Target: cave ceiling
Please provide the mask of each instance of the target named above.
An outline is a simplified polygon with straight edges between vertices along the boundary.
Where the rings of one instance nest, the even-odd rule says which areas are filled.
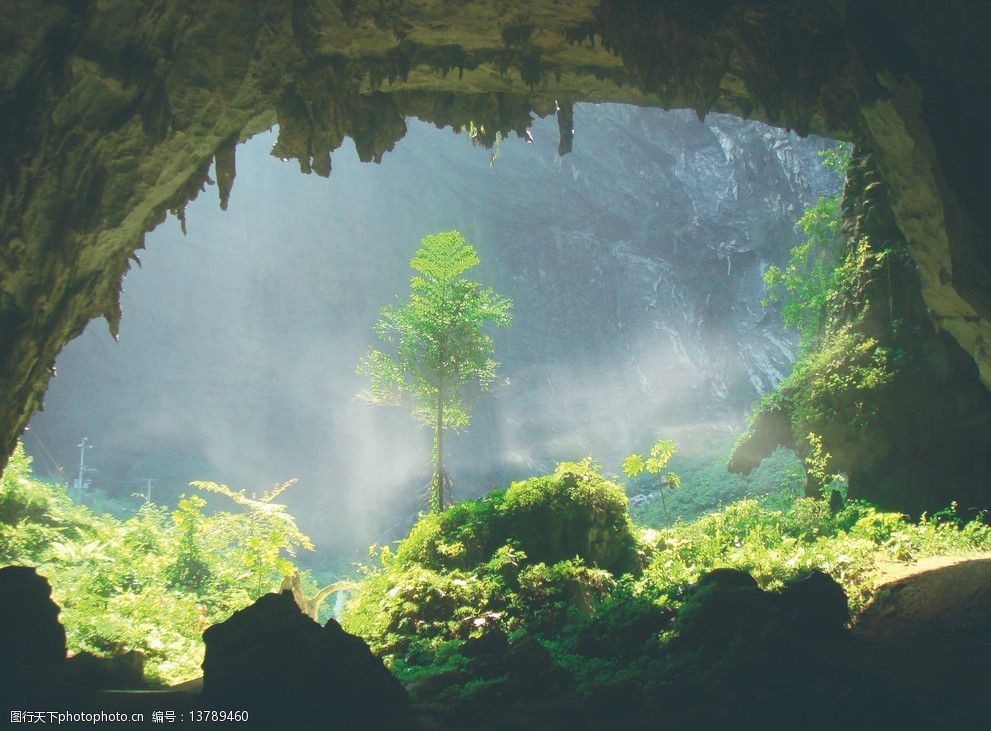
[[[808,133],[850,140],[875,154],[895,220],[908,243],[934,327],[947,332],[974,361],[985,387],[991,384],[991,255],[986,167],[991,156],[988,35],[991,13],[985,2],[896,2],[892,0],[753,2],[730,0],[617,1],[297,0],[293,2],[64,1],[9,0],[0,19],[0,425],[2,461],[40,403],[59,349],[100,315],[117,328],[120,284],[147,232],[214,182],[223,207],[236,180],[236,144],[277,124],[280,132],[273,152],[309,173],[331,175],[332,153],[349,136],[363,161],[378,161],[404,136],[407,116],[458,129],[473,123],[489,141],[498,133],[525,134],[532,114],[558,116],[562,154],[581,142],[579,129],[572,140],[571,107],[578,102],[615,102],[731,113]]]

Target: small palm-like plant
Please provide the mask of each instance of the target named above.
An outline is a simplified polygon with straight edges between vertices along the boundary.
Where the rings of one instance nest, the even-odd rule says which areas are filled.
[[[675,489],[681,486],[681,478],[671,470],[664,472],[667,465],[677,450],[678,444],[672,440],[660,439],[653,445],[647,458],[635,453],[628,455],[623,462],[622,469],[628,478],[632,478],[646,471],[656,476],[662,503],[665,521],[669,521],[664,494],[665,487]]]

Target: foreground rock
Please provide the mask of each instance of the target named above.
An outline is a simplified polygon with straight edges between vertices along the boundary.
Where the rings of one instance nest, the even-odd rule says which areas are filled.
[[[8,566],[0,569],[0,655],[3,667],[10,671],[0,691],[0,699],[33,699],[39,697],[39,691],[48,688],[60,681],[66,659],[66,634],[58,619],[60,608],[51,598],[51,589],[47,580],[38,574],[34,568],[23,566]]]
[[[982,728],[988,725],[987,696],[987,659],[991,650],[991,558],[984,557],[945,566],[946,559],[920,560],[917,573],[905,575],[880,586],[875,599],[858,620],[852,634],[863,645],[863,665],[883,674],[896,686],[910,689],[923,706],[939,710],[939,725],[945,728]]]
[[[271,728],[412,729],[407,693],[379,660],[373,656],[364,641],[346,632],[331,618],[323,628],[302,612],[289,593],[265,595],[221,624],[209,628],[204,634],[206,648],[203,691],[205,707],[249,710],[252,720]]]
[[[85,651],[77,653],[66,661],[65,674],[65,682],[77,691],[90,693],[107,689],[124,690],[128,689],[133,690],[141,689],[145,686],[144,671],[144,656],[138,651],[132,650],[113,657],[101,657]]]

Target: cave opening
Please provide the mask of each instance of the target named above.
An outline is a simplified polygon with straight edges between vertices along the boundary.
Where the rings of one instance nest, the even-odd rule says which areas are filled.
[[[798,342],[766,297],[762,275],[769,265],[784,265],[800,237],[794,223],[807,207],[837,192],[843,180],[822,166],[818,153],[834,144],[730,116],[610,105],[577,105],[573,117],[581,144],[562,157],[555,117],[535,119],[528,136],[503,139],[495,151],[470,144],[471,138],[407,119],[407,137],[377,165],[363,165],[350,141],[338,152],[329,178],[302,174],[278,159],[278,130],[257,135],[237,148],[237,178],[210,170],[220,183],[221,211],[211,188],[153,232],[123,287],[119,342],[97,321],[63,351],[42,411],[31,422],[23,440],[41,473],[77,480],[80,436],[89,438],[87,500],[102,508],[134,513],[152,489],[159,503],[174,502],[193,480],[211,480],[252,492],[298,477],[286,503],[321,550],[319,559],[343,567],[370,545],[400,539],[421,509],[429,471],[423,432],[400,410],[375,409],[356,398],[365,385],[353,369],[370,344],[377,311],[405,292],[409,258],[423,234],[458,227],[480,250],[479,276],[515,301],[515,324],[496,336],[496,357],[502,364],[492,391],[479,397],[471,428],[450,438],[454,498],[468,498],[588,455],[617,475],[624,455],[665,436],[680,444],[675,464],[687,477],[683,502],[675,497],[672,517],[687,518],[745,493],[771,490],[801,465],[780,455],[757,481],[725,473],[725,464],[753,401],[788,375]],[[631,485],[641,510],[658,497],[647,485]]]
[[[715,0],[711,2],[395,3],[310,0],[289,4],[217,3],[193,13],[186,4],[14,2],[0,29],[0,433],[4,440],[0,534],[2,561],[40,567],[0,567],[0,648],[17,673],[12,709],[92,703],[97,688],[160,686],[204,671],[203,681],[158,695],[101,695],[142,707],[167,699],[177,710],[252,705],[266,727],[307,727],[331,714],[353,728],[653,728],[659,719],[690,729],[762,725],[896,727],[978,725],[986,649],[991,530],[983,522],[991,460],[991,283],[987,241],[988,97],[973,93],[990,72],[987,4]],[[806,494],[824,499],[738,500],[697,520],[648,528],[629,519],[653,498],[696,494],[657,468],[631,501],[607,475],[617,462],[595,445],[617,438],[592,401],[570,396],[603,379],[512,377],[478,402],[475,427],[501,423],[514,389],[543,385],[569,408],[546,432],[580,422],[565,444],[546,445],[531,414],[510,414],[526,443],[496,445],[524,477],[585,448],[605,464],[606,478],[582,460],[419,520],[399,546],[378,548],[347,606],[344,626],[309,622],[326,591],[293,570],[285,549],[307,545],[273,490],[256,499],[228,492],[242,512],[209,514],[191,499],[123,521],[79,509],[35,479],[14,445],[41,404],[57,354],[96,317],[118,323],[118,287],[132,253],[169,210],[180,213],[212,174],[223,206],[236,216],[244,178],[231,188],[238,143],[278,122],[278,154],[322,175],[344,138],[361,161],[408,154],[402,138],[424,134],[421,121],[501,132],[491,177],[513,169],[509,130],[524,133],[533,112],[558,116],[533,144],[580,153],[582,102],[612,102],[733,114],[856,143],[843,212],[851,235],[831,324],[818,347],[756,407],[754,426],[737,445],[730,467],[745,472],[785,443],[807,458]],[[651,299],[695,316],[671,333],[644,316],[643,330],[668,347],[657,359],[600,328],[596,343],[629,359],[587,358],[617,384],[650,362],[683,392],[718,393],[734,357],[743,391],[779,367],[737,347],[721,360],[717,341],[687,326],[728,319],[718,303],[742,301],[728,279],[764,269],[752,250],[720,232],[698,284],[712,295],[702,309],[672,295],[687,289],[670,262],[688,256],[678,240],[659,257],[642,255],[664,216],[575,216],[588,171],[571,154],[561,163],[555,205],[571,214],[539,239],[539,253],[576,223],[586,225],[577,258],[540,260],[534,279],[513,280],[499,262],[511,246],[482,251],[485,273],[520,299],[563,270],[570,307],[534,338],[581,363],[575,342],[588,336],[587,313],[601,309],[602,266],[658,274],[607,299],[611,316],[648,312]],[[310,306],[315,323],[341,303],[296,304],[273,271],[300,267],[259,257],[250,288],[263,320],[276,329]],[[239,411],[237,428],[272,423],[284,442],[256,450],[289,453],[314,423],[290,423],[284,396]],[[225,403],[193,403],[166,420],[214,433]],[[253,371],[252,334],[242,327],[235,371],[275,383],[288,367],[279,361]],[[498,214],[507,189],[538,202],[519,174],[501,186],[472,182],[470,191]],[[125,467],[99,467],[125,492],[159,474],[129,454]],[[637,373],[627,405],[621,388],[601,396],[609,412],[656,408]],[[245,250],[264,225],[245,215],[241,227],[219,226],[216,240]],[[539,349],[512,343],[518,328],[500,333],[496,355],[510,371]],[[596,225],[623,231],[619,257],[596,258]],[[622,170],[627,194],[606,206],[635,208],[639,162]],[[147,276],[159,275],[157,237],[179,237],[171,220],[152,235]],[[207,278],[163,295],[206,304]],[[323,506],[359,533],[380,518]],[[92,413],[114,410],[83,375],[80,388]],[[215,354],[227,334],[189,318]],[[464,226],[479,248],[494,239],[478,217]],[[137,415],[117,427],[139,438],[156,422]],[[726,402],[690,422],[721,425],[732,408]],[[301,383],[306,408],[320,417],[321,393]],[[736,332],[725,333],[736,345],[753,330],[741,307]],[[31,429],[46,442],[44,422],[56,410],[57,379],[49,409]],[[667,356],[690,365],[684,379],[663,368]],[[282,331],[278,336],[301,349],[315,336]],[[114,437],[92,438],[94,465]],[[263,457],[244,463],[253,491]],[[229,463],[230,445],[214,445],[210,459]],[[124,321],[120,350],[140,344]],[[308,532],[321,517],[301,499]],[[211,224],[190,205],[189,229]],[[353,418],[333,436],[346,450]],[[397,431],[424,441],[397,412]],[[169,351],[152,364],[170,370],[177,358]],[[269,594],[280,575],[293,596]],[[484,172],[494,151],[474,150]],[[52,451],[54,470],[75,460]],[[223,247],[192,252],[205,263]],[[412,251],[392,251],[399,271]],[[393,259],[374,260],[387,280]],[[405,184],[427,193],[426,175]],[[527,459],[543,444],[548,462]],[[314,348],[312,372],[327,359]],[[36,444],[36,468],[49,458]]]

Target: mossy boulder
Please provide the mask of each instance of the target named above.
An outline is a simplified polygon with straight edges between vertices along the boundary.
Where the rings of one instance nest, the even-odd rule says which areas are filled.
[[[530,562],[551,564],[578,557],[588,566],[604,569],[614,574],[639,573],[641,567],[634,531],[628,515],[628,502],[622,487],[604,478],[586,460],[578,463],[563,463],[551,474],[513,483],[508,489],[494,491],[480,500],[462,502],[441,513],[433,513],[422,517],[396,551],[394,560],[402,564],[415,563],[434,570],[465,569],[490,561],[501,547],[511,545],[525,553]]]
[[[383,549],[380,567],[369,572],[356,591],[342,620],[346,629],[365,638],[404,681],[416,684],[423,674],[468,672],[477,661],[468,646],[491,634],[510,636],[522,631],[552,635],[564,625],[590,617],[615,584],[616,574],[641,572],[641,560],[623,488],[598,474],[588,460],[560,465],[554,473],[517,482],[482,499],[460,503],[443,512],[424,515],[394,551]]]

